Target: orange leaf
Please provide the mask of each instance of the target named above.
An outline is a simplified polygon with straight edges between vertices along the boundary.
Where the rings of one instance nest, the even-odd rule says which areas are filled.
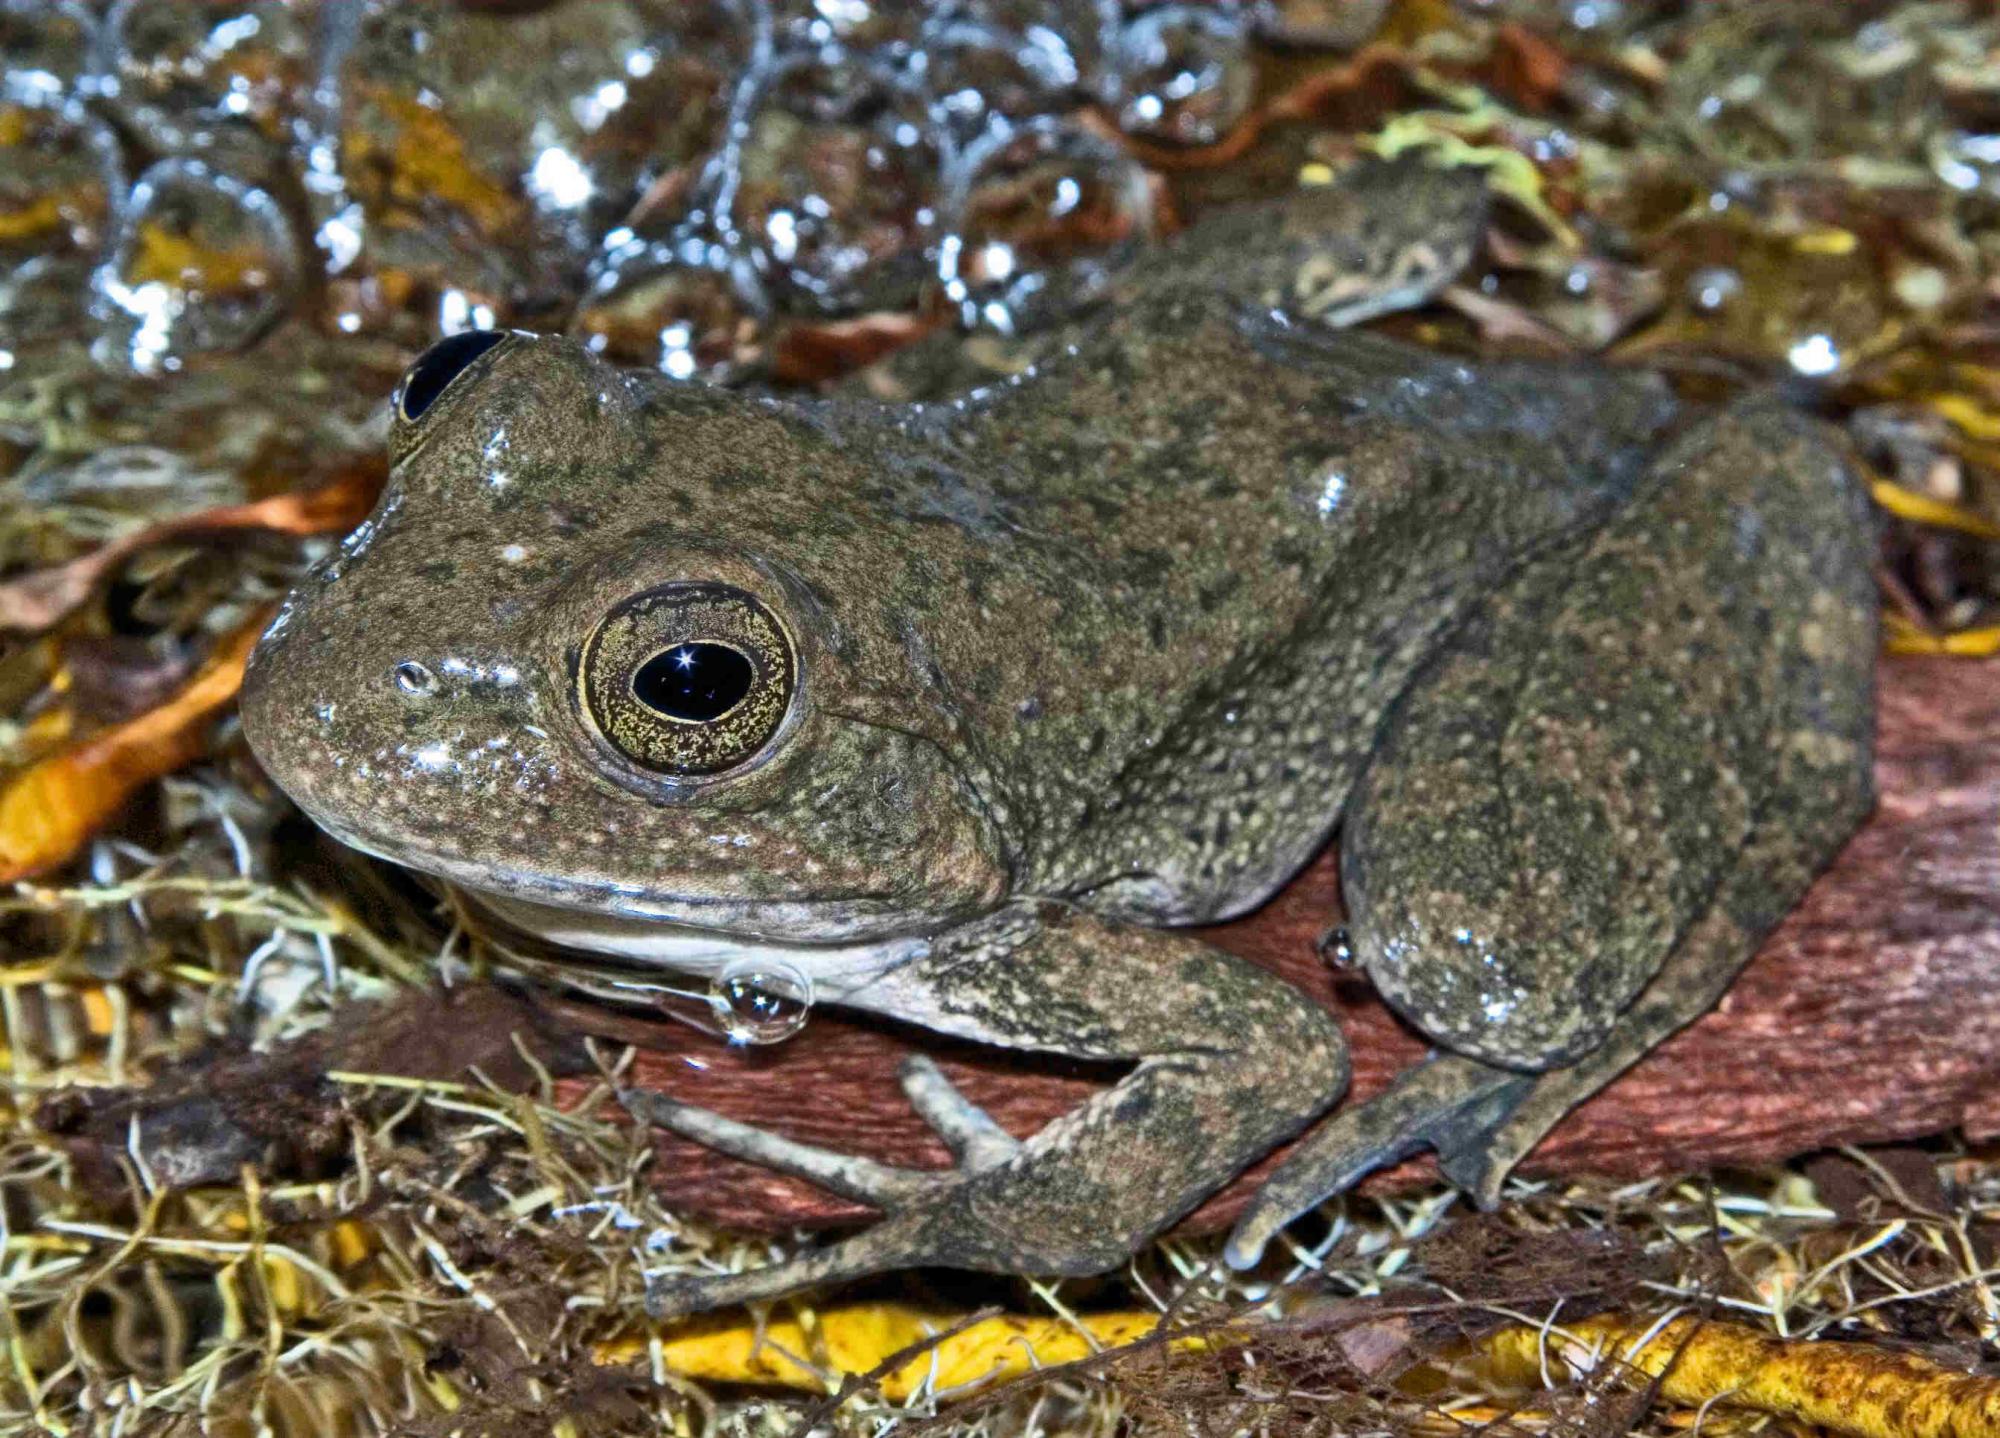
[[[1544,110],[1557,98],[1568,69],[1568,61],[1564,53],[1520,24],[1509,22],[1499,28],[1495,55],[1496,83],[1499,89],[1525,108],[1536,111]]]
[[[180,691],[158,708],[98,734],[74,748],[31,765],[0,790],[0,883],[9,883],[53,867],[72,856],[137,788],[196,759],[206,747],[209,719],[235,699],[251,649],[271,616],[265,609],[227,638]]]
[[[350,529],[368,514],[380,487],[382,475],[374,465],[353,467],[329,484],[313,490],[282,494],[250,503],[214,508],[157,523],[60,565],[26,574],[0,585],[0,632],[40,633],[55,625],[87,600],[104,578],[133,554],[160,543],[206,534],[259,529],[299,536]]]

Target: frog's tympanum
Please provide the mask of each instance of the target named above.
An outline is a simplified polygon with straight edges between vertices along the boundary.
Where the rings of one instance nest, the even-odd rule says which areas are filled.
[[[1339,830],[1352,953],[1385,998],[1437,1047],[1386,1094],[1332,1114],[1258,1192],[1226,1252],[1248,1266],[1285,1222],[1375,1167],[1424,1147],[1482,1199],[1568,1109],[1706,1009],[1869,808],[1875,606],[1868,510],[1828,431],[1766,397],[1697,411],[1648,375],[1542,362],[1465,363],[1309,317],[1375,308],[1349,278],[1405,304],[1448,268],[1478,207],[1438,200],[1455,182],[1400,168],[1203,224],[1138,265],[1096,324],[1059,337],[1035,369],[954,402],[902,407],[757,397],[617,370],[570,340],[512,332],[448,338],[416,362],[395,401],[392,480],[374,516],[299,588],[256,652],[243,698],[248,736],[275,779],[333,835],[454,884],[502,921],[557,945],[703,974],[755,954],[805,973],[820,999],[966,1040],[1129,1065],[1121,1081],[1028,1138],[1005,1133],[922,1060],[907,1066],[907,1097],[958,1155],[951,1172],[907,1171],[799,1145],[652,1094],[625,1097],[650,1122],[880,1207],[874,1227],[765,1270],[657,1283],[654,1311],[680,1313],[907,1264],[1068,1275],[1106,1270],[1340,1098],[1349,1071],[1334,1022],[1294,988],[1183,931],[1257,907]]]

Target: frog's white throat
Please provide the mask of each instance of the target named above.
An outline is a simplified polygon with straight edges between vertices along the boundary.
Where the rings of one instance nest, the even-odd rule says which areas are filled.
[[[459,890],[474,910],[546,943],[587,954],[706,979],[747,958],[766,957],[780,960],[808,980],[817,999],[836,1003],[928,951],[929,940],[918,936],[895,936],[831,943],[790,942],[777,938],[685,924],[653,916],[634,916],[567,908],[507,896]]]

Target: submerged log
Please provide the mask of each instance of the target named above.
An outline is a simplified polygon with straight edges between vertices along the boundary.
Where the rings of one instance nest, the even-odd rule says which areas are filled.
[[[1760,952],[1719,1008],[1672,1039],[1565,1121],[1522,1166],[1524,1175],[1643,1177],[1717,1166],[1768,1162],[1831,1145],[1901,1140],[1959,1128],[1974,1138],[2000,1134],[2000,663],[1911,658],[1886,660],[1881,679],[1877,812]],[[798,1139],[896,1164],[944,1168],[949,1154],[904,1102],[895,1078],[899,1059],[917,1046],[937,1056],[953,1079],[1012,1133],[1025,1138],[1105,1080],[1057,1061],[1001,1053],[821,1011],[797,1039],[769,1051],[736,1052],[675,1022],[592,1017],[564,1004],[565,1022],[644,1042],[628,1079]],[[1337,861],[1326,854],[1256,915],[1206,931],[1214,943],[1283,975],[1337,1014],[1353,1051],[1355,1097],[1376,1093],[1425,1046],[1380,1004],[1363,978],[1330,972],[1315,943],[1339,918]],[[866,1208],[659,1133],[653,1182],[679,1210],[750,1228],[835,1224],[866,1218]],[[1227,1224],[1274,1155],[1208,1203],[1187,1222],[1192,1229]],[[1375,1187],[1421,1182],[1430,1176],[1427,1159],[1374,1178]]]

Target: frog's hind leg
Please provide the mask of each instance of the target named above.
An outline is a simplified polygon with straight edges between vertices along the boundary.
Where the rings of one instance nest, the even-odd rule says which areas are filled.
[[[1025,1139],[1016,1139],[966,1100],[929,1061],[915,1060],[903,1072],[904,1093],[954,1152],[956,1165],[941,1171],[899,1168],[798,1143],[641,1090],[620,1095],[635,1115],[720,1150],[879,1207],[883,1219],[862,1232],[777,1265],[741,1274],[658,1277],[648,1288],[649,1312],[674,1316],[900,1267],[934,1265],[1013,1273],[1085,1274],[1112,1268],[1276,1143],[1296,1132],[1339,1095],[1347,1076],[1344,1047],[1330,1015],[1290,985],[1186,935],[1120,926],[1063,908],[1022,906],[941,937],[929,951],[841,1001],[953,1035],[1016,1048],[1134,1064],[1119,1082]]]
[[[1755,951],[1759,938],[1784,912],[1769,913],[1772,894],[1801,894],[1827,853],[1824,847],[1808,841],[1770,845],[1773,852],[1747,855],[1740,877],[1727,884],[1716,905],[1688,932],[1660,972],[1603,1043],[1572,1064],[1526,1080],[1513,1076],[1522,1086],[1505,1109],[1484,1123],[1466,1127],[1435,1144],[1440,1168],[1451,1181],[1472,1193],[1482,1206],[1493,1206],[1508,1173],[1573,1109],[1646,1055],[1657,1044],[1717,1004]]]
[[[1297,1149],[1245,1212],[1228,1254],[1247,1264],[1282,1223],[1384,1159],[1431,1145],[1450,1176],[1490,1200],[1507,1172],[1562,1115],[1712,1003],[1868,810],[1874,629],[1870,525],[1857,487],[1814,425],[1774,405],[1753,402],[1709,419],[1667,447],[1627,509],[1599,535],[1532,565],[1486,606],[1404,698],[1357,794],[1342,850],[1354,945],[1383,996],[1448,1052],[1378,1100],[1334,1119]]]

